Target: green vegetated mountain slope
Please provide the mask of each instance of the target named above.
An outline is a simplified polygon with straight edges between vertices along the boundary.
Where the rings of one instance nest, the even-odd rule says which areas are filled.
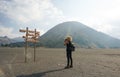
[[[76,47],[89,48],[119,48],[120,46],[120,40],[117,39],[103,33],[97,31],[79,22],[71,21],[67,22],[65,22],[57,25],[51,29],[42,36],[41,36],[39,40],[40,40],[39,44],[37,45],[45,47],[59,48],[64,47],[63,42],[66,36],[70,36],[69,35],[73,37],[73,41],[76,46]]]

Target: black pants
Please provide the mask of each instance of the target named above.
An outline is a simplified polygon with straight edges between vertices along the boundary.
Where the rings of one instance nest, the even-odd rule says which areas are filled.
[[[67,55],[66,53],[67,59],[67,66],[73,66],[73,62],[72,55],[72,51],[67,51]]]

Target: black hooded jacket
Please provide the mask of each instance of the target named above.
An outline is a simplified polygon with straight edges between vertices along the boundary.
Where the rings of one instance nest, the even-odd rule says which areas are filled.
[[[70,40],[67,45],[65,46],[67,46],[66,50],[67,52],[71,52],[72,51],[71,48],[72,44]]]

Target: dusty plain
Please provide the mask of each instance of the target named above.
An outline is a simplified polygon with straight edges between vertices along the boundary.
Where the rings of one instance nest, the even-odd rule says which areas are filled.
[[[37,48],[36,51],[36,56],[35,61],[34,63],[34,58],[33,54],[34,50],[33,48],[28,48],[27,55],[26,54],[27,60],[26,64],[25,61],[25,57],[24,53],[25,49],[23,48],[0,48],[0,77],[120,77],[120,49],[87,49],[79,48],[74,52],[73,53],[73,58],[74,64],[73,68],[68,69],[64,69],[64,68],[66,65],[66,52],[64,48]]]

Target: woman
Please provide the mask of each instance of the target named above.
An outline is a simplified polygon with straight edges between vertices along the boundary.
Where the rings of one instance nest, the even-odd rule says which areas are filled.
[[[72,45],[71,40],[72,42],[72,37],[68,36],[70,37],[67,37],[64,41],[64,45],[66,46],[66,50],[67,62],[67,67],[66,65],[65,69],[70,68],[74,67],[73,66],[72,51],[71,48]]]

